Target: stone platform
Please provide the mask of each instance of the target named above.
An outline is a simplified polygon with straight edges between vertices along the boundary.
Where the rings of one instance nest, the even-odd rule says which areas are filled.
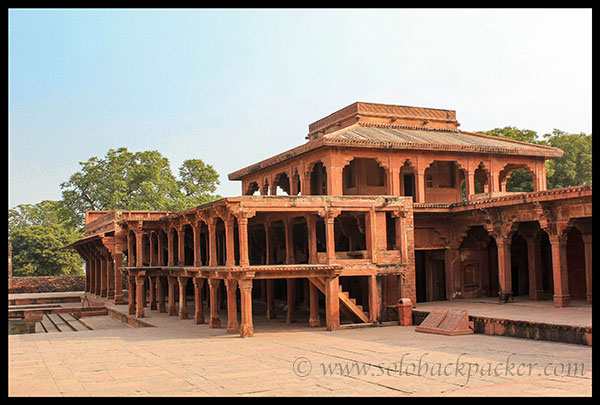
[[[416,326],[435,308],[454,309],[463,309],[468,311],[469,319],[474,322],[475,332],[491,335],[496,335],[588,345],[592,345],[592,307],[583,300],[573,300],[570,307],[555,308],[552,301],[534,301],[519,297],[515,297],[512,303],[501,304],[495,298],[469,299],[461,299],[446,301],[439,301],[418,303],[413,309],[413,318]]]

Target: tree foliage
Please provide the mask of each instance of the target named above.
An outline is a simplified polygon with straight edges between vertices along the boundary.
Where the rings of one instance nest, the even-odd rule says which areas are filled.
[[[104,158],[92,157],[86,162],[80,162],[81,170],[72,175],[68,181],[61,184],[64,207],[72,214],[71,220],[76,224],[83,225],[85,210],[181,210],[212,201],[221,196],[213,195],[219,182],[219,176],[211,165],[207,165],[199,159],[185,160],[179,170],[180,177],[178,181],[171,171],[168,159],[156,151],[131,152],[123,147],[118,149],[110,149]]]
[[[501,137],[530,143],[555,147],[564,150],[564,155],[559,158],[547,160],[546,165],[547,185],[548,189],[567,187],[592,183],[592,134],[572,134],[556,129],[550,134],[544,134],[541,139],[535,131],[508,126],[486,131],[478,131],[482,134]],[[531,174],[523,169],[513,171],[507,182],[507,191],[524,192],[533,191],[533,180]]]
[[[9,210],[9,241],[12,245],[13,275],[18,276],[71,275],[82,274],[83,261],[75,251],[60,249],[82,237],[85,223],[85,212],[89,210],[181,210],[209,202],[220,197],[214,194],[219,183],[219,176],[212,166],[199,159],[185,160],[179,169],[179,180],[174,176],[170,168],[169,160],[157,151],[131,152],[123,148],[110,149],[103,158],[93,157],[85,162],[80,162],[81,169],[60,185],[62,190],[62,201],[45,200],[37,204],[22,204]]]
[[[83,274],[82,265],[83,261],[75,251],[60,249],[80,238],[82,234],[65,220],[66,216],[59,201],[45,200],[37,204],[23,204],[9,210],[9,240],[12,245],[12,255],[13,275],[18,276],[79,275]]]
[[[561,157],[546,162],[547,178],[547,184],[549,189],[560,188],[588,184],[592,184],[592,134],[588,135],[584,133],[575,134],[571,134],[555,129],[551,134],[545,134],[544,137],[548,145],[562,149],[565,154]]]

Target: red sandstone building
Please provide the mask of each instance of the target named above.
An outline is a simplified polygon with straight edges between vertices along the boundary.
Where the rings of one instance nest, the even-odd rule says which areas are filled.
[[[274,317],[276,299],[286,301],[286,320],[294,323],[298,306],[309,308],[309,326],[321,326],[322,316],[329,331],[340,327],[341,322],[376,323],[397,318],[397,301],[409,297],[413,303],[451,299],[499,296],[501,301],[510,302],[513,296],[525,296],[532,300],[553,299],[555,307],[568,306],[572,298],[592,302],[592,256],[591,249],[592,185],[546,190],[545,160],[563,156],[559,149],[460,131],[455,111],[365,103],[355,103],[309,125],[308,142],[228,175],[230,180],[241,181],[242,196],[224,199],[179,212],[97,211],[87,212],[85,237],[69,246],[86,259],[86,292],[124,303],[123,286],[126,281],[130,314],[142,318],[148,309],[186,318],[188,295],[193,295],[195,323],[205,323],[204,304],[209,306],[209,327],[221,327],[219,307],[227,305],[227,330],[245,337],[253,335],[253,316]],[[516,169],[524,169],[532,175],[534,191],[529,193],[506,192],[506,181]],[[238,324],[238,295],[241,316]]]

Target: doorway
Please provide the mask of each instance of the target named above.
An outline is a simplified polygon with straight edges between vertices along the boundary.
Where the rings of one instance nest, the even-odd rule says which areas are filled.
[[[417,302],[437,301],[446,299],[446,289],[445,270],[444,249],[440,250],[415,250],[416,293]]]

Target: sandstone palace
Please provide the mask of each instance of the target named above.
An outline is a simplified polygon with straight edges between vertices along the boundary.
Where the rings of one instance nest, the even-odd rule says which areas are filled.
[[[241,196],[230,197],[179,212],[87,211],[85,237],[70,245],[86,260],[86,292],[129,306],[129,314],[144,318],[145,311],[158,311],[186,318],[247,337],[254,333],[253,317],[274,317],[277,310],[294,323],[299,307],[307,308],[309,327],[326,326],[330,331],[348,324],[377,324],[398,319],[397,305],[400,298],[409,298],[416,307],[420,302],[492,296],[509,306],[516,295],[533,300],[552,300],[557,307],[569,306],[572,299],[592,300],[592,185],[547,190],[545,160],[563,156],[560,149],[460,131],[456,111],[356,102],[309,125],[306,143],[229,174],[229,179],[241,182]],[[525,193],[507,192],[507,179],[520,168],[532,175],[534,191]],[[220,307],[227,308],[226,325],[221,323]],[[194,311],[188,311],[187,301],[193,302]],[[279,310],[275,302],[287,303]]]

